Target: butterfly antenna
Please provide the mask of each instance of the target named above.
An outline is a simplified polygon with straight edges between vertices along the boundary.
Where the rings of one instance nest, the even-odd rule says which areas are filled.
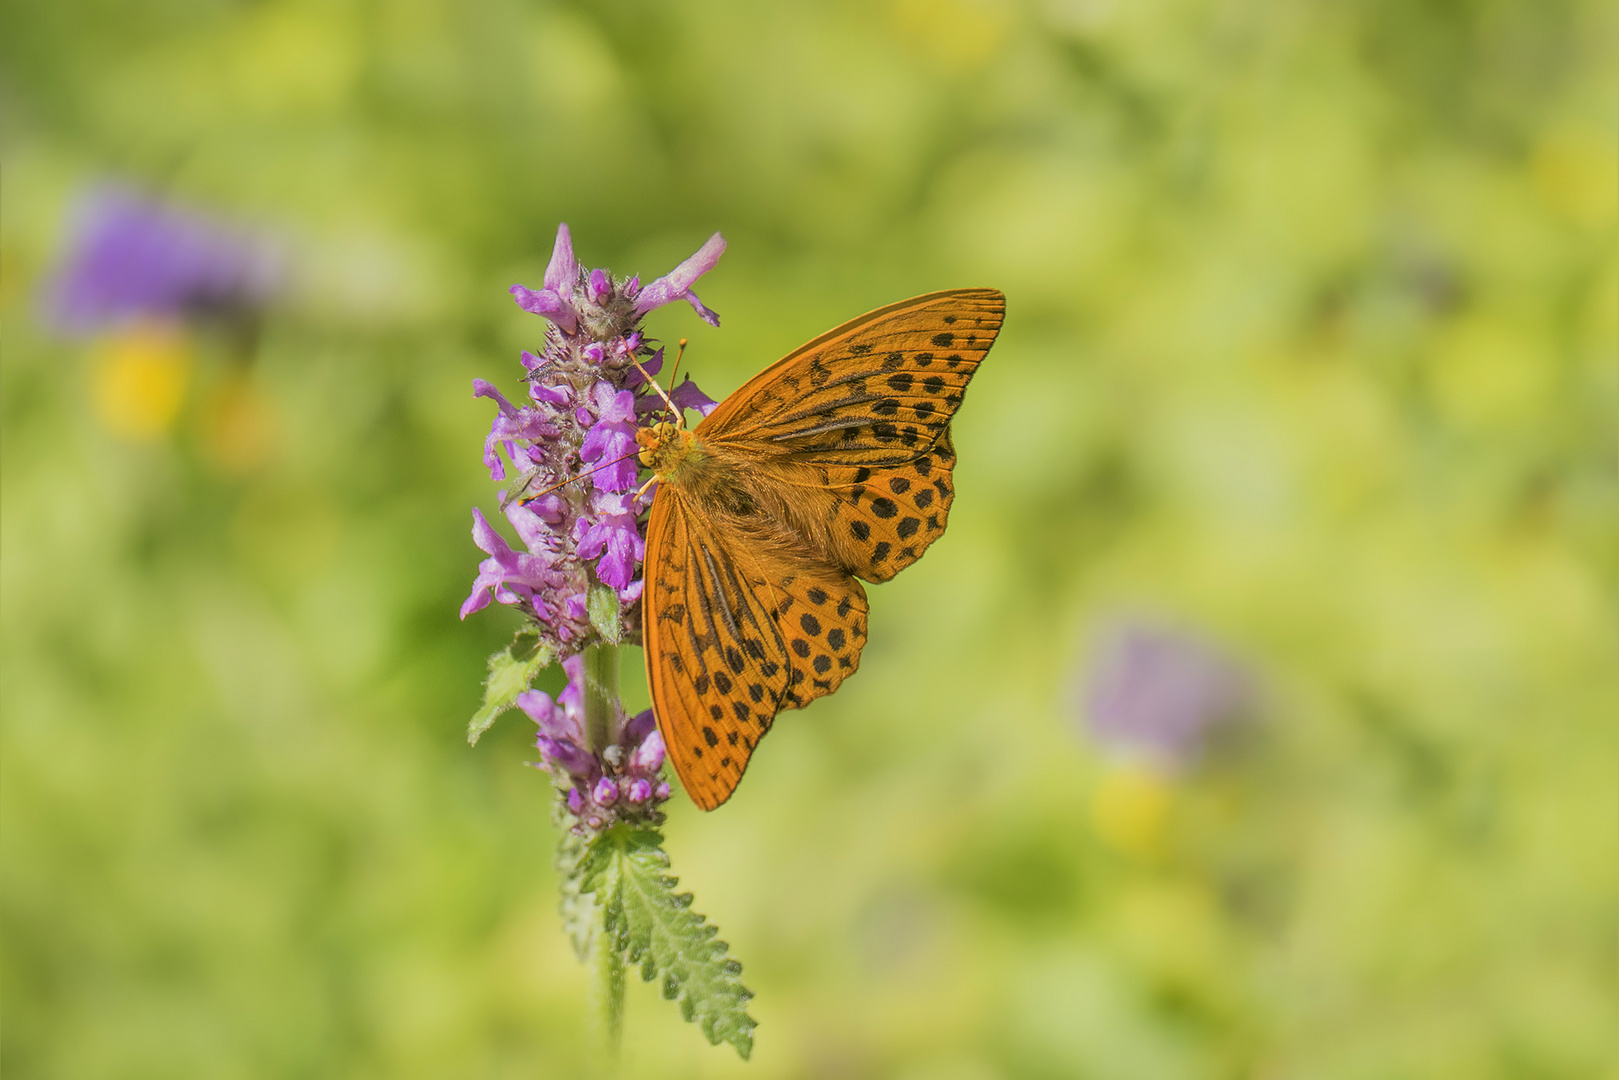
[[[519,501],[524,505],[579,480],[636,456],[640,451],[631,452],[595,467],[586,472],[578,474],[539,492],[522,497]]]
[[[677,358],[668,376],[671,388],[677,386],[675,376],[678,372],[679,367],[683,358],[684,352],[688,344],[688,339],[682,337],[678,342]]]
[[[636,371],[641,371],[641,377],[652,384],[652,389],[657,390],[657,397],[664,398],[664,403],[675,416],[680,416],[680,409],[657,382],[649,371],[641,365],[641,361],[631,353],[630,358],[630,363],[635,365]]]

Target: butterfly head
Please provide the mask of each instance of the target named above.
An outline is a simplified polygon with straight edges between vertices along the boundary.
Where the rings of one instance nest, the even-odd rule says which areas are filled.
[[[638,429],[636,433],[636,443],[641,447],[638,457],[641,464],[650,469],[659,477],[668,477],[683,465],[692,454],[695,437],[692,432],[672,422],[664,421],[651,426]]]

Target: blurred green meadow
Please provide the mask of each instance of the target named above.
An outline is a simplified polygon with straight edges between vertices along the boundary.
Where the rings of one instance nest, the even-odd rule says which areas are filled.
[[[675,870],[743,963],[759,1028],[752,1062],[707,1045],[649,985],[630,985],[624,1074],[656,1077],[1237,1078],[1615,1077],[1619,885],[1619,520],[1615,439],[1619,386],[1619,17],[1598,0],[1367,0],[1357,3],[896,0],[862,4],[399,2],[5,2],[1,37],[0,582],[4,717],[0,732],[0,1067],[7,1077],[543,1077],[593,1074],[587,983],[557,919],[549,788],[523,716],[508,714],[474,750],[463,739],[485,668],[517,623],[505,608],[456,619],[476,568],[469,507],[497,505],[479,455],[492,412],[471,379],[520,390],[518,355],[542,330],[505,292],[540,280],[558,221],[570,223],[583,264],[658,276],[720,229],[731,246],[698,291],[724,322],[713,331],[680,304],[652,316],[652,333],[692,339],[685,366],[717,398],[800,342],[871,307],[940,287],[993,285],[1008,294],[1008,320],[955,425],[958,496],[948,533],[915,568],[871,592],[871,638],[858,679],[776,727],[732,802],[705,816],[676,794],[666,832]],[[70,240],[75,199],[107,179],[274,232],[288,253],[287,281],[247,346],[197,326],[148,366],[117,367],[129,341],[59,337],[40,317],[40,297]],[[1182,771],[1147,768],[1089,736],[1082,702],[1101,629],[1122,618],[1181,628],[1237,659],[1260,689],[1248,737]],[[645,703],[637,663],[626,663],[626,698]]]

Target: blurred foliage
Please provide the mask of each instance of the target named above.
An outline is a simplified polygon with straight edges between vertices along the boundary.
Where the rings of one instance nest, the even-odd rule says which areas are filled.
[[[491,408],[469,394],[474,375],[517,386],[517,351],[541,333],[504,290],[539,280],[557,221],[569,221],[586,265],[661,274],[718,227],[732,246],[701,292],[725,328],[667,308],[651,329],[694,341],[686,365],[717,396],[804,339],[868,308],[932,288],[992,284],[1009,294],[1007,327],[957,423],[959,499],[949,534],[918,567],[872,593],[872,638],[858,680],[777,728],[733,802],[707,816],[676,799],[667,832],[676,868],[745,963],[759,1029],[753,1062],[705,1045],[647,985],[630,985],[625,1068],[670,1077],[1613,1077],[1619,678],[1615,438],[1619,327],[1614,6],[1591,0],[1364,0],[1354,3],[895,0],[861,4],[394,2],[4,0],[0,53],[5,169],[0,245],[4,725],[0,737],[0,987],[7,1077],[550,1076],[589,1071],[586,978],[559,926],[546,788],[521,721],[505,717],[474,750],[462,735],[510,613],[455,619],[477,563],[467,507],[495,505],[478,453]],[[109,176],[282,230],[298,253],[294,289],[268,316],[250,356],[201,328],[175,353],[52,340],[32,317],[82,185]],[[1176,778],[1134,774],[1084,741],[1075,688],[1098,619],[1138,611],[1198,628],[1247,660],[1267,686],[1262,737]]]

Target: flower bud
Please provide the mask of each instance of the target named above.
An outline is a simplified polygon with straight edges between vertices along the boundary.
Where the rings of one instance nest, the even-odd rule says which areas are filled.
[[[665,746],[659,731],[653,729],[645,737],[630,757],[630,767],[638,772],[655,773],[662,767],[665,756]]]

